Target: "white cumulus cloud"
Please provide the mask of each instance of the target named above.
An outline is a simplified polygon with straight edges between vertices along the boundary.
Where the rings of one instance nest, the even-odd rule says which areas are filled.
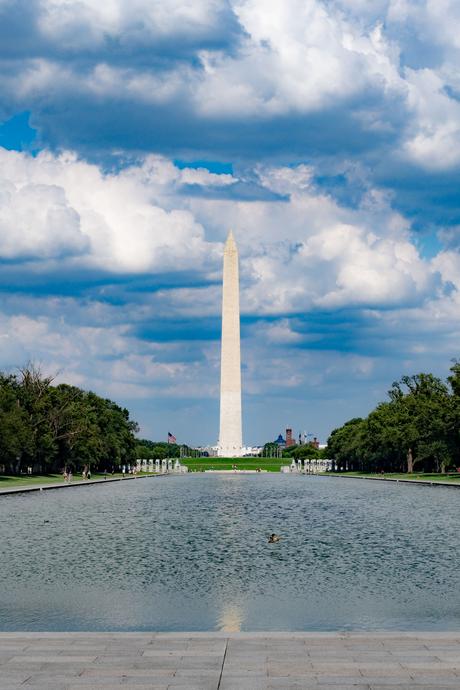
[[[151,183],[161,186],[163,169],[176,171],[173,176],[179,180],[187,174],[161,159],[156,159],[153,167],[147,159],[145,168],[127,169],[117,173],[103,173],[97,166],[78,159],[72,154],[54,155],[43,151],[36,157],[0,149],[0,167],[3,179],[0,183],[2,206],[0,210],[0,226],[3,238],[0,255],[6,258],[25,256],[36,257],[56,257],[76,254],[80,264],[116,272],[135,272],[173,270],[204,266],[214,248],[205,241],[203,228],[185,208],[164,208],[156,204],[152,194]],[[206,176],[198,171],[196,179],[204,185]]]

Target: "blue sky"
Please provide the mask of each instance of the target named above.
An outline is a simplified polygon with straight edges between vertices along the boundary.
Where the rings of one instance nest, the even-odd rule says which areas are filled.
[[[232,227],[240,248],[245,442],[261,444],[289,426],[326,439],[330,430],[353,416],[367,414],[399,376],[428,370],[445,377],[452,358],[459,356],[460,220],[460,5],[454,0],[204,0],[132,1],[0,0],[0,289],[0,368],[10,370],[32,359],[58,378],[104,394],[129,407],[146,437],[164,439],[170,430],[184,443],[213,443],[217,440],[222,242]]]

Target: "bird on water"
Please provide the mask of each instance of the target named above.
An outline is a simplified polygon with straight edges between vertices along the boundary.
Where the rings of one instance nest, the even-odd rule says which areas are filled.
[[[280,541],[281,537],[278,535],[274,533],[272,533],[269,538],[268,543],[276,543]]]

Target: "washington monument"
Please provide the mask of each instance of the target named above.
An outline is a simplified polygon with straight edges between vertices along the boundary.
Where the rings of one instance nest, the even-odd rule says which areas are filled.
[[[232,232],[230,231],[224,248],[223,271],[222,331],[221,348],[221,381],[220,404],[220,429],[218,447],[218,456],[223,457],[237,457],[241,455],[242,447],[241,377],[240,350],[240,323],[238,250]]]

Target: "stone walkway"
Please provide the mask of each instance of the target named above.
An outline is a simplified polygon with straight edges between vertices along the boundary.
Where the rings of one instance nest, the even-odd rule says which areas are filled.
[[[416,484],[430,486],[439,486],[460,489],[460,481],[456,479],[452,480],[437,480],[415,479],[398,478],[381,476],[371,476],[349,475],[345,473],[329,473],[327,477],[354,479],[387,482],[391,482],[405,484]]]
[[[445,689],[460,688],[460,633],[453,633],[142,633],[0,633],[0,690],[36,689],[49,690],[129,689],[138,690],[256,690],[277,689],[334,690]]]
[[[100,484],[107,484],[113,482],[127,481],[137,479],[155,478],[168,476],[168,472],[163,474],[150,474],[133,476],[129,475],[122,477],[113,477],[109,475],[105,478],[92,479],[88,480],[74,480],[68,483],[63,481],[45,484],[16,485],[11,488],[0,488],[0,495],[17,494],[28,492],[33,492],[60,489],[69,489],[82,486],[90,486]]]

